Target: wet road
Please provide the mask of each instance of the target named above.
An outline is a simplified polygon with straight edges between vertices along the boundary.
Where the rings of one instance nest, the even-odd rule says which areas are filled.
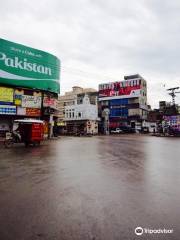
[[[38,148],[17,146],[9,150],[0,148],[1,153],[0,162],[0,240],[84,240],[89,239],[94,240],[98,239],[102,240],[161,239],[180,239],[180,139],[170,138],[160,138],[148,136],[123,135],[121,136],[107,136],[87,138],[67,137],[46,142]],[[174,230],[173,234],[144,234],[140,236],[135,236],[134,229],[138,226],[154,229],[165,228]]]

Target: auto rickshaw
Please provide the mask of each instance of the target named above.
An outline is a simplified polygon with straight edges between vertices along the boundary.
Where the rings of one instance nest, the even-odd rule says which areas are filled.
[[[23,119],[21,120],[14,120],[13,129],[11,133],[8,133],[5,141],[4,144],[6,148],[10,147],[15,143],[24,143],[26,147],[27,146],[31,144],[33,144],[33,146],[40,145],[40,143],[44,138],[44,123],[42,120],[28,119]]]

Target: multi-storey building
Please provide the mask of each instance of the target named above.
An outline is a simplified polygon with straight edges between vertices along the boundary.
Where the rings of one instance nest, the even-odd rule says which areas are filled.
[[[125,76],[123,81],[106,83],[107,84],[99,84],[99,115],[102,119],[101,131],[104,131],[103,126],[105,125],[104,121],[104,114],[103,116],[104,110],[108,110],[109,115],[108,120],[109,130],[125,126],[129,126],[137,130],[140,130],[143,119],[144,121],[147,117],[148,108],[147,105],[147,84],[145,80],[138,74],[135,75]]]
[[[65,117],[65,106],[72,105],[74,105],[78,94],[91,92],[95,92],[96,90],[92,88],[83,88],[78,86],[74,86],[73,88],[72,86],[72,91],[65,92],[65,94],[60,96],[59,95],[58,104],[58,108],[59,112],[58,115],[59,121],[63,121]]]
[[[96,90],[91,88],[83,88],[75,86],[72,91],[68,92],[66,92],[64,96],[60,96],[59,99],[59,109],[58,107],[59,113],[58,124],[61,129],[62,133],[65,129],[66,132],[71,133],[77,133],[82,132],[80,133],[97,134],[98,132],[98,113],[97,100],[98,94]]]

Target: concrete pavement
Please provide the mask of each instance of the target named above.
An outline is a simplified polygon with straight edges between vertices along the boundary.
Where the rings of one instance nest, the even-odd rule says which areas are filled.
[[[46,142],[41,147],[33,147],[25,148],[22,144],[9,149],[1,148],[0,167],[0,240],[55,240],[73,240],[100,239],[105,240],[158,239],[180,239],[180,209],[179,205],[180,199],[180,138],[160,138],[148,136],[132,135],[121,135],[119,136],[75,137],[63,137],[59,139]],[[135,236],[134,229],[138,226],[145,228],[165,228],[174,230],[173,234],[144,234],[140,236]]]

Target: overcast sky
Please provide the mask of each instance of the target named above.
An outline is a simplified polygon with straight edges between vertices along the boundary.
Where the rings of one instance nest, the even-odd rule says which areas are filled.
[[[89,87],[98,88],[98,84],[112,81],[122,80],[124,75],[138,73],[146,79],[148,84],[148,101],[153,107],[158,106],[158,100],[170,100],[165,89],[171,87],[180,86],[180,0],[174,0],[109,0],[45,0],[41,1],[33,0],[2,0],[0,8],[0,37],[46,51],[53,53],[61,59],[61,93],[70,90],[72,86],[77,85],[84,87]],[[180,104],[180,95],[176,100]]]

